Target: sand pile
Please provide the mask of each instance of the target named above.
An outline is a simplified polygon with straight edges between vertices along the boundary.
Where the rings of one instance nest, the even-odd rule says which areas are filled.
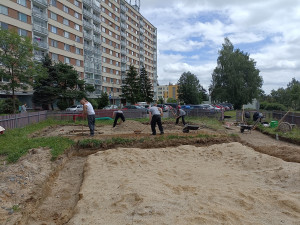
[[[130,225],[135,224],[151,225],[156,224],[239,224],[299,224],[300,218],[300,164],[285,162],[279,159],[259,153],[238,143],[231,143],[205,147],[181,146],[176,148],[154,149],[128,149],[120,148],[97,153],[88,157],[84,179],[80,193],[81,198],[76,207],[74,217],[70,220],[69,225],[90,224]]]

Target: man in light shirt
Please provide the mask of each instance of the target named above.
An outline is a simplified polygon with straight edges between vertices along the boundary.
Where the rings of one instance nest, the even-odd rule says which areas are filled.
[[[186,112],[180,108],[182,107],[178,105],[177,109],[177,113],[176,124],[177,126],[181,117],[182,118],[182,122],[184,126],[186,124],[185,121],[184,116],[185,118]]]
[[[83,117],[86,117],[87,115],[89,130],[90,128],[90,135],[91,137],[94,136],[95,124],[95,112],[91,103],[89,103],[84,97],[80,102],[83,106]]]
[[[151,122],[152,135],[156,135],[156,128],[155,130],[156,124],[157,124],[159,128],[161,136],[164,133],[161,121],[161,117],[163,114],[163,112],[161,108],[157,107],[157,104],[154,104],[149,110],[149,119]]]
[[[120,109],[116,110],[118,111],[114,111],[112,117],[115,118],[113,125],[113,127],[115,127],[119,118],[121,118],[122,121],[125,122],[125,118],[122,110]]]

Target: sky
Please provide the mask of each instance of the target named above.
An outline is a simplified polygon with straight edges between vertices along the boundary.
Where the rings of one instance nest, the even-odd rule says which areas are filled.
[[[300,81],[300,0],[180,0],[141,0],[140,13],[157,28],[158,56],[158,85],[163,85],[177,82],[182,73],[189,71],[197,76],[202,86],[207,89],[211,82],[211,75],[217,64],[218,52],[222,47],[225,37],[229,38],[235,48],[249,54],[252,59],[256,62],[256,66],[264,80],[263,89],[268,95],[272,89],[284,88],[294,77]]]

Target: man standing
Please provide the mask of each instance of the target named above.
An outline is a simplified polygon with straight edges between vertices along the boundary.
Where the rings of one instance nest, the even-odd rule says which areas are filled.
[[[90,135],[91,137],[94,136],[95,124],[95,112],[92,105],[84,98],[79,102],[83,105],[83,117],[86,117],[87,115],[89,130],[90,128]]]
[[[24,103],[21,107],[21,113],[27,112],[26,105],[26,103]]]
[[[122,110],[118,109],[117,111],[114,111],[112,117],[115,118],[114,122],[113,127],[115,127],[119,118],[121,118],[123,122],[125,122],[125,118]]]
[[[157,107],[157,103],[155,103],[149,110],[149,119],[151,122],[152,135],[156,135],[156,131],[155,126],[156,128],[156,122],[159,128],[161,136],[164,133],[161,121],[161,117],[163,114],[163,112],[161,108]]]
[[[180,106],[178,104],[177,111],[176,125],[178,125],[180,117],[181,119],[182,117],[182,122],[184,126],[186,124],[184,118],[186,114],[187,113],[183,110],[182,110]]]

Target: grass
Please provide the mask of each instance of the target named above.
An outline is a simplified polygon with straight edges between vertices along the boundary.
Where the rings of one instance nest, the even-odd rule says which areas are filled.
[[[206,126],[211,129],[215,130],[224,129],[222,122],[217,119],[218,118],[201,117],[187,117],[187,119],[186,120],[193,123],[202,125]]]
[[[41,147],[47,147],[51,148],[52,160],[54,160],[60,155],[67,149],[71,147],[73,143],[73,141],[67,138],[61,137],[52,137],[30,138],[27,136],[48,126],[62,124],[66,124],[66,121],[60,121],[48,120],[42,122],[30,125],[23,128],[19,128],[10,130],[7,130],[4,134],[0,136],[0,155],[6,156],[7,161],[11,163],[15,162],[22,156],[27,153],[29,149]]]
[[[300,128],[296,127],[293,128],[292,131],[284,133],[282,132],[278,132],[276,129],[276,128],[265,127],[261,125],[260,124],[259,128],[261,131],[274,135],[278,134],[279,137],[283,137],[296,141],[298,143],[300,143]]]

